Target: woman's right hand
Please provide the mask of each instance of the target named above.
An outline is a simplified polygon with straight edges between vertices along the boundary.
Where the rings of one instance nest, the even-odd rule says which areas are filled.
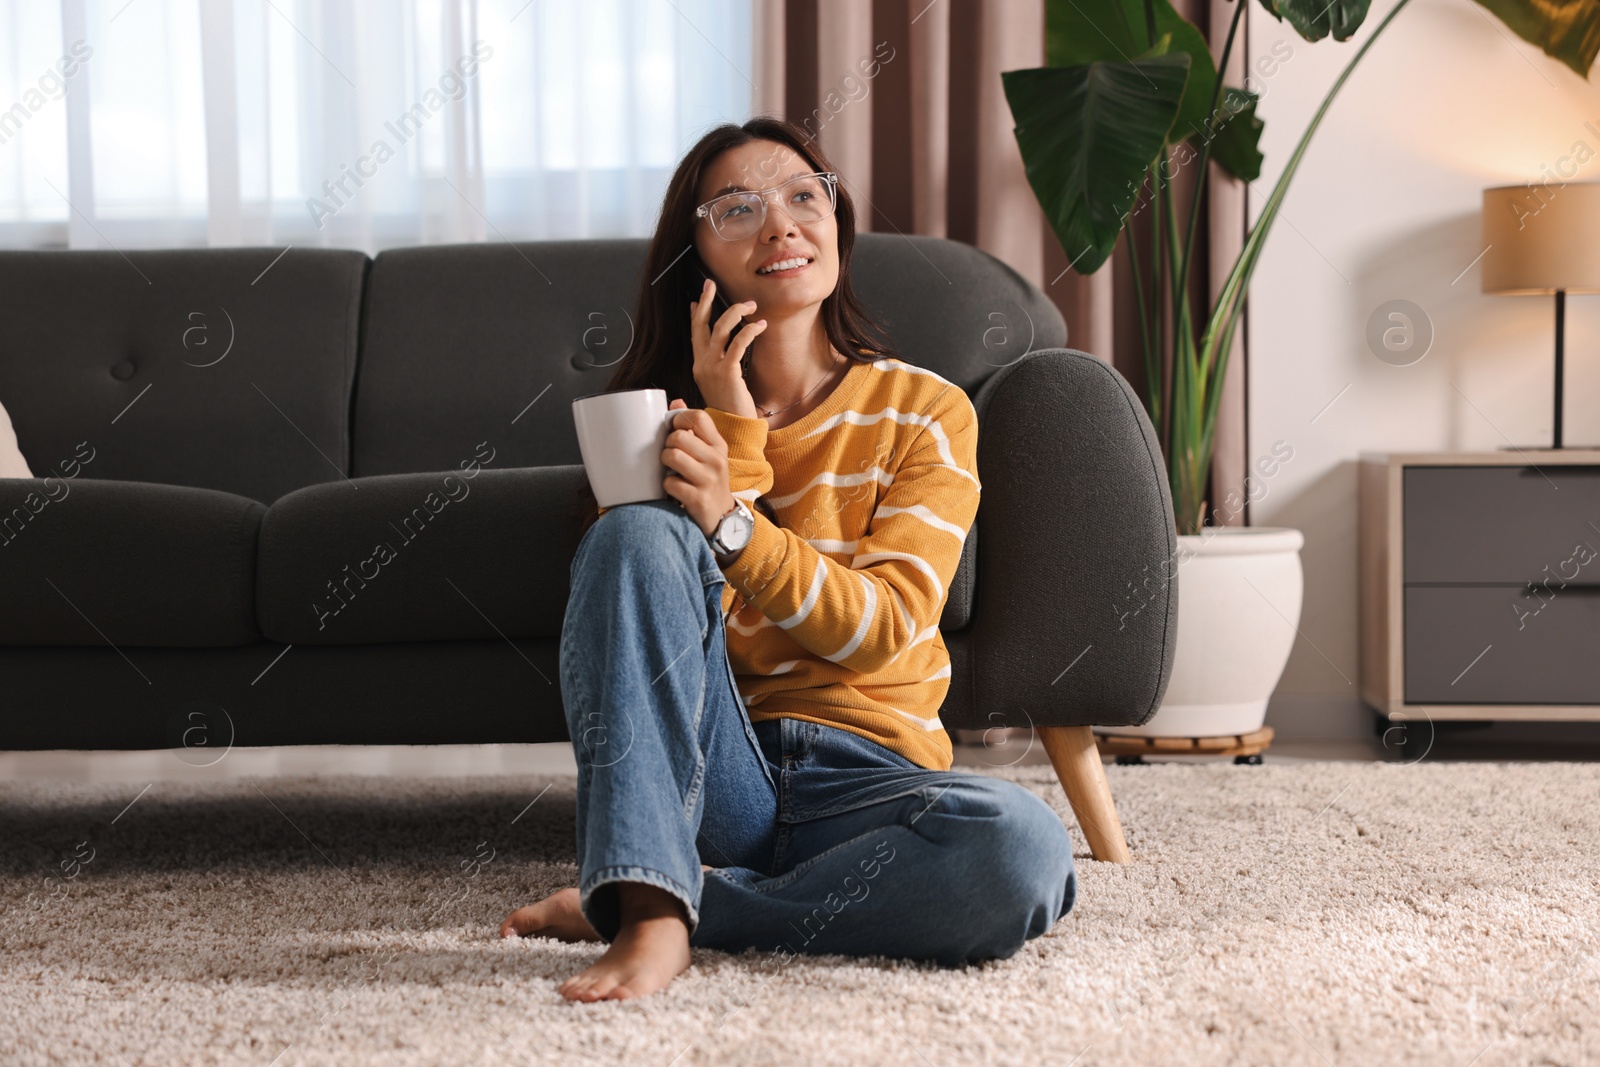
[[[691,305],[691,335],[693,346],[693,375],[707,406],[748,418],[761,417],[742,375],[741,361],[752,340],[766,328],[766,320],[751,323],[733,333],[743,316],[756,310],[755,302],[747,301],[732,305],[712,325],[711,320],[717,284],[708,278],[703,287],[701,297]]]

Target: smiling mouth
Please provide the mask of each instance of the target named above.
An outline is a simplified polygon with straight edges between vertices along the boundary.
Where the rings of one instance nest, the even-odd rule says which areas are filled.
[[[756,273],[761,276],[776,275],[790,275],[802,269],[810,264],[812,260],[806,257],[792,257],[775,264],[770,268],[757,269]]]

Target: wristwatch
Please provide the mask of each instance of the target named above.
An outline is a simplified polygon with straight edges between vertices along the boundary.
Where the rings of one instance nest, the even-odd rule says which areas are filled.
[[[734,505],[720,520],[709,536],[710,543],[717,556],[726,556],[742,551],[752,538],[755,518],[743,501],[736,498]]]

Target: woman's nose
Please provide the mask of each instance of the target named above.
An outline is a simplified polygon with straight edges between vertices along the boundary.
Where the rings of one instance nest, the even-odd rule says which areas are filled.
[[[763,227],[763,238],[771,233],[787,234],[798,232],[798,226],[781,205],[769,198],[767,202],[766,218]]]

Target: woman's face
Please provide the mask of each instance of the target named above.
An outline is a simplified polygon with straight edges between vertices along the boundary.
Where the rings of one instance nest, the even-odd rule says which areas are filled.
[[[765,220],[756,232],[739,240],[723,240],[706,218],[695,219],[695,243],[699,255],[717,284],[718,296],[731,304],[753,299],[757,305],[755,317],[773,318],[820,305],[834,290],[838,279],[837,216],[831,213],[819,220],[796,223],[787,212],[783,195],[769,195]],[[758,139],[722,153],[704,170],[696,204],[703,204],[736,187],[740,190],[772,190],[795,175],[814,173],[811,162],[785,145]],[[763,266],[791,258],[806,258],[809,263],[780,272],[761,273]]]

